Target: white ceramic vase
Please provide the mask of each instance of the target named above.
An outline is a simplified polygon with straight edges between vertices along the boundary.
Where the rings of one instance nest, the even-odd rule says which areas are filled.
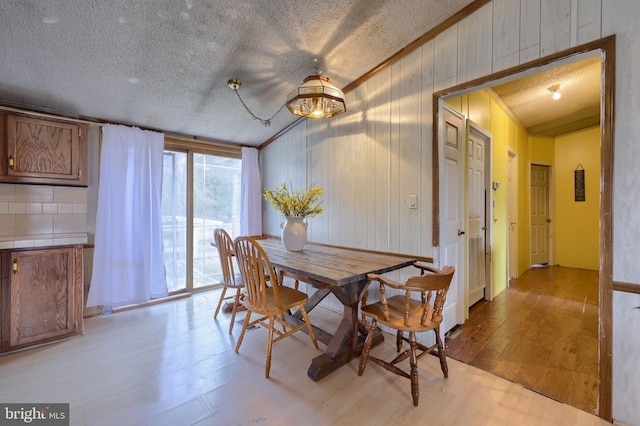
[[[286,222],[281,224],[281,236],[282,242],[286,250],[291,251],[302,251],[307,241],[307,223],[303,217],[286,217]]]

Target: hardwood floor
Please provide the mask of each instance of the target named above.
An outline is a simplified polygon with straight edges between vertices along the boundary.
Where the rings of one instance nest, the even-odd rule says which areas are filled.
[[[596,413],[598,392],[598,271],[558,267],[530,269],[518,279],[511,281],[510,287],[491,302],[481,301],[470,308],[470,318],[459,329],[458,337],[446,339],[447,353],[452,358],[487,371],[590,413]]]
[[[425,424],[442,425],[604,425],[608,423],[586,412],[546,397],[472,366],[449,358],[449,379],[443,379],[437,357],[429,356],[420,360],[420,407],[412,407],[409,381],[370,364],[362,377],[357,376],[358,362],[354,361],[318,382],[311,381],[306,374],[310,360],[321,352],[313,348],[306,334],[295,335],[274,345],[270,380],[263,378],[267,332],[261,328],[248,331],[238,355],[233,350],[241,327],[234,327],[234,335],[228,335],[230,314],[220,314],[216,322],[212,317],[220,291],[210,291],[167,303],[86,319],[86,335],[63,342],[0,357],[0,402],[52,402],[70,403],[71,425],[247,425],[251,424],[280,425],[386,424],[391,425]],[[319,307],[311,313],[311,321],[318,325],[337,324],[341,316]],[[371,350],[383,356],[395,353],[394,338],[387,335],[384,343]]]

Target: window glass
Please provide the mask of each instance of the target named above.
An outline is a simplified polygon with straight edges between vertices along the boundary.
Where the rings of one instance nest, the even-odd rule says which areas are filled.
[[[193,160],[193,283],[193,289],[219,283],[221,278],[221,271],[217,249],[211,244],[214,240],[214,229],[223,227],[233,238],[239,233],[240,217],[240,193],[241,159],[222,157],[213,155],[194,153]]]
[[[187,289],[187,166],[187,154],[183,152],[165,151],[164,156],[162,190],[162,213],[164,257],[167,284],[169,292],[174,292]]]

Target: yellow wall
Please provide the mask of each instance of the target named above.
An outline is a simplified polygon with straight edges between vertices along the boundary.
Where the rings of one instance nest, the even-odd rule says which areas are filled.
[[[494,296],[506,289],[508,282],[507,266],[508,256],[508,248],[507,181],[508,151],[510,130],[512,119],[507,115],[499,104],[492,100],[490,105],[491,117],[492,149],[492,180],[500,184],[499,189],[491,191],[493,204],[492,245],[492,267]]]
[[[551,166],[554,162],[554,139],[547,137],[536,137],[532,136],[529,138],[530,146],[530,155],[532,164],[548,165]]]
[[[472,121],[487,131],[491,131],[491,98],[484,90],[479,92],[475,92],[463,97],[468,100],[468,109],[465,115]]]
[[[444,102],[452,108],[459,112],[462,111],[462,97],[454,97],[456,98],[445,99]]]
[[[518,225],[518,246],[517,275],[518,277],[530,268],[530,235],[529,231],[530,225],[529,215],[530,207],[530,192],[529,188],[530,176],[530,144],[528,134],[526,130],[520,126],[516,125],[517,143],[518,179],[518,217],[517,221]]]
[[[562,136],[556,138],[554,145],[554,164],[553,168],[555,213],[554,234],[554,263],[563,266],[595,270],[599,270],[599,262],[600,170],[600,128],[596,127]],[[574,185],[574,172],[581,164],[585,171],[585,202],[575,202]]]

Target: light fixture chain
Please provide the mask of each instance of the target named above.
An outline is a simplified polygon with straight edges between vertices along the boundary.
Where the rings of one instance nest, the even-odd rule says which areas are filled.
[[[247,106],[241,97],[237,89],[238,88],[233,88],[234,91],[238,97],[243,106],[246,110],[252,117],[255,121],[256,120],[260,121],[263,126],[267,126],[267,127],[271,125],[271,120],[285,107],[284,103],[277,112],[273,114],[270,118],[266,119],[263,119],[255,115]]]

